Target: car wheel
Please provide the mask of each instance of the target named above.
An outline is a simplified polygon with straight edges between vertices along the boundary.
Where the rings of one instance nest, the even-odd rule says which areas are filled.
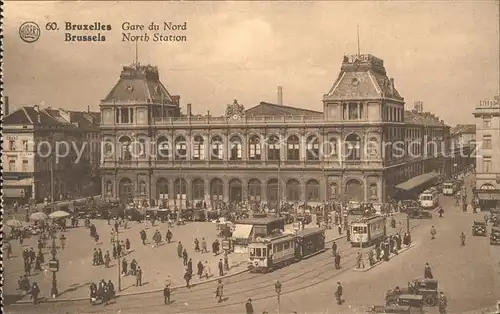
[[[428,306],[434,306],[436,302],[434,297],[430,296],[426,296],[424,299],[425,304]]]

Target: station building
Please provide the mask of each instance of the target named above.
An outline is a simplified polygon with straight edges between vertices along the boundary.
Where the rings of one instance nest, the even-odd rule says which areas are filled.
[[[278,86],[277,103],[262,102],[247,109],[235,100],[226,106],[225,116],[213,116],[208,112],[194,112],[195,106],[187,103],[185,112],[181,112],[179,96],[171,94],[162,83],[156,67],[136,64],[124,67],[118,81],[101,103],[101,140],[103,144],[103,157],[101,161],[102,195],[119,199],[123,202],[146,202],[153,205],[163,200],[171,202],[223,200],[236,202],[259,201],[274,206],[279,202],[316,204],[331,201],[383,202],[396,195],[398,191],[407,191],[423,186],[440,174],[449,173],[450,167],[445,151],[449,145],[449,127],[436,117],[419,109],[405,111],[403,98],[396,89],[393,79],[387,76],[383,60],[369,55],[344,56],[338,77],[322,99],[323,111],[316,111],[283,105],[282,88]],[[429,149],[424,148],[429,138],[438,143]],[[404,153],[411,149],[413,154]]]

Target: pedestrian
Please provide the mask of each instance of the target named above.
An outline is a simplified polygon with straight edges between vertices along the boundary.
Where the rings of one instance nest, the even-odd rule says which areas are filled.
[[[35,282],[33,282],[31,289],[31,297],[34,304],[37,304],[38,298],[40,291],[40,289],[37,283]]]
[[[252,299],[250,297],[245,304],[246,314],[253,314],[254,312],[252,303]]]
[[[133,276],[136,276],[137,270],[137,261],[134,259],[133,259],[130,264],[130,269]]]
[[[170,284],[166,284],[164,289],[163,292],[164,300],[164,304],[166,305],[170,304]]]
[[[111,230],[110,234],[111,236],[110,238],[110,242],[112,245],[115,241],[115,234],[113,230]]]
[[[433,279],[433,276],[432,271],[428,263],[425,263],[424,272],[424,278],[427,279]]]
[[[127,276],[128,273],[127,268],[128,264],[126,259],[125,257],[122,261],[122,274],[125,276]]]
[[[177,253],[179,258],[182,258],[183,248],[181,241],[179,241],[178,244],[177,249]]]
[[[462,232],[460,236],[461,246],[462,247],[466,246],[465,245],[466,237],[464,233]]]
[[[218,299],[218,303],[220,303],[222,302],[223,292],[223,284],[221,278],[220,280],[219,278],[218,283],[215,293],[216,295],[216,299]]]
[[[172,231],[171,233],[170,229],[167,230],[166,238],[168,243],[170,243],[173,236]]]
[[[185,248],[182,252],[183,265],[186,266],[187,266],[188,256],[188,254]]]
[[[107,250],[104,256],[104,261],[106,269],[107,268],[109,268],[110,262],[111,260],[109,250]]]
[[[222,259],[220,259],[218,265],[219,272],[219,276],[224,276],[223,268],[223,264]]]
[[[440,292],[438,304],[439,309],[439,313],[446,313],[447,301],[447,299],[443,292]]]
[[[332,243],[332,254],[335,256],[337,253],[337,245],[335,241]]]
[[[136,272],[136,286],[140,287],[142,284],[142,271],[139,265]]]
[[[141,230],[140,233],[140,237],[143,245],[146,245],[146,234],[144,230]]]
[[[122,257],[123,250],[122,252],[123,246],[123,240],[121,243],[117,243],[117,247],[116,245],[117,251],[117,255],[118,257]]]
[[[199,252],[200,251],[199,242],[199,241],[196,237],[194,241],[195,249],[194,247],[195,251],[195,252]]]
[[[202,262],[200,260],[197,265],[197,275],[198,275],[200,280],[201,280],[203,273],[204,267]]]
[[[112,252],[113,256],[113,259],[116,259],[118,257],[117,248],[114,242],[113,245]]]
[[[12,249],[11,244],[8,242],[5,243],[5,248],[7,252],[7,258],[10,259],[11,259]]]
[[[98,264],[98,252],[96,248],[94,248],[93,255],[93,266],[97,266]]]
[[[337,282],[337,288],[335,293],[336,301],[337,299],[337,304],[341,305],[343,301],[342,298],[343,292],[343,288],[340,282]]]
[[[188,269],[187,268],[184,275],[184,279],[186,283],[186,287],[189,288],[190,288],[191,273],[190,273]]]
[[[439,217],[442,218],[444,213],[444,209],[441,207],[438,212],[439,213]]]
[[[98,250],[98,265],[103,265],[104,263],[103,253],[100,247]]]
[[[203,237],[202,239],[202,252],[200,253],[208,253],[207,247],[207,243],[205,239]]]
[[[126,237],[125,246],[127,254],[131,253],[130,252],[131,246],[130,240],[127,238]]]
[[[365,266],[364,264],[362,252],[358,252],[357,255],[357,267],[358,269],[363,268],[364,270]]]
[[[437,239],[436,238],[436,234],[437,234],[436,230],[434,226],[432,226],[431,229],[430,233],[431,235],[431,240]]]
[[[340,264],[341,258],[340,254],[336,254],[335,257],[335,267],[336,269],[340,269]]]
[[[189,258],[189,261],[187,263],[187,269],[190,274],[191,278],[192,277],[193,271],[193,263],[191,258]]]
[[[338,234],[341,235],[342,235],[342,228],[340,223],[338,226]]]

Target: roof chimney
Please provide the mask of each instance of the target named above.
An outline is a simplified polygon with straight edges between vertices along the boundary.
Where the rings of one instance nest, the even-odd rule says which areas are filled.
[[[88,113],[90,113],[90,105],[88,105]]]
[[[39,105],[34,105],[34,109],[37,114],[37,122],[40,123],[41,123],[41,119],[40,114]]]
[[[283,104],[283,88],[282,86],[278,86],[277,89],[277,105],[282,106]]]
[[[4,116],[8,115],[9,113],[9,96],[5,96],[4,99]]]
[[[192,116],[192,104],[188,103],[187,106],[187,116],[190,117]]]

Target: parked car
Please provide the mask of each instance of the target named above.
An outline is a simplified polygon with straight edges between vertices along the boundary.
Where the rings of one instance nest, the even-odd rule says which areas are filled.
[[[386,304],[397,304],[393,302],[401,295],[418,295],[422,296],[423,302],[428,306],[436,306],[438,299],[438,281],[434,279],[415,279],[408,282],[408,288],[397,289],[391,290],[386,293]],[[400,305],[402,304],[396,303]]]
[[[487,236],[487,229],[486,222],[475,221],[473,222],[472,231],[472,235],[475,236]]]
[[[410,219],[432,219],[433,217],[432,212],[422,210],[420,207],[411,207],[406,209]]]

